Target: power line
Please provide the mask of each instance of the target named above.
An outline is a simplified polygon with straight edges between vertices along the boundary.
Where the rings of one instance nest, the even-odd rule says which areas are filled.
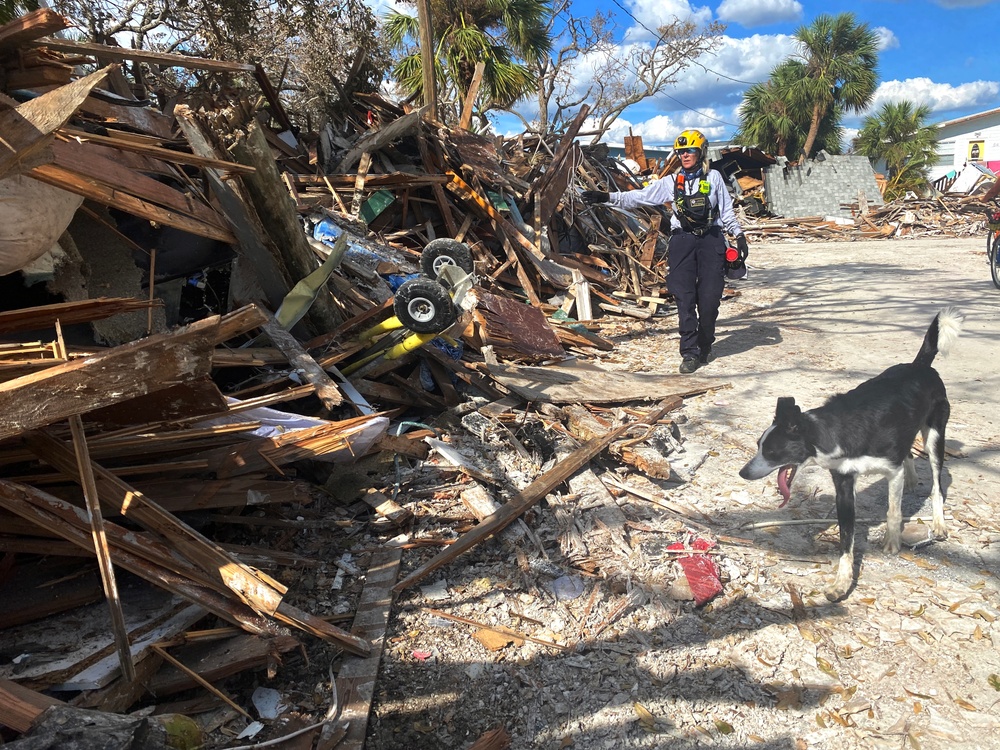
[[[705,71],[734,82],[749,85],[754,85],[759,82],[750,82],[737,79],[709,68],[696,60],[692,60],[691,63],[700,67]],[[645,25],[617,0],[611,0],[617,6],[637,24],[653,36],[658,38],[658,34]]]

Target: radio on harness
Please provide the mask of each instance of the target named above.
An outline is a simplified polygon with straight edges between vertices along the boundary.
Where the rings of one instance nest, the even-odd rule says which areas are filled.
[[[676,174],[674,189],[674,198],[676,213],[682,229],[698,236],[702,236],[712,224],[718,211],[713,210],[710,199],[711,184],[706,179],[696,178],[698,183],[696,191],[688,195],[685,186],[686,179],[683,172]]]

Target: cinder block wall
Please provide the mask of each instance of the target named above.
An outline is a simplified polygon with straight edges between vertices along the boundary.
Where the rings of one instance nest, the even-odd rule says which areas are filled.
[[[801,166],[789,166],[773,165],[764,170],[765,194],[770,213],[788,218],[799,218],[815,216],[833,216],[852,218],[850,209],[841,209],[839,205],[857,203],[859,191],[863,191],[870,207],[884,203],[876,184],[874,172],[867,157],[855,155],[828,155],[821,151],[825,158],[821,161],[810,160]]]

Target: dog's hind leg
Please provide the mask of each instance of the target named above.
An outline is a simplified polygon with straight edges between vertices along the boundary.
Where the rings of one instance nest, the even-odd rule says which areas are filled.
[[[904,460],[904,491],[912,491],[918,486],[918,479],[912,455],[908,454]]]
[[[905,481],[905,462],[900,466],[888,478],[888,508],[885,535],[883,545],[883,551],[890,553],[898,553],[901,546],[901,539],[902,517],[901,511],[903,488]]]
[[[932,491],[931,495],[932,509],[932,531],[936,539],[947,539],[947,531],[944,515],[944,495],[942,470],[945,452],[945,428],[950,412],[950,404],[944,400],[932,413],[928,420],[928,425],[924,430],[924,442],[931,468],[932,476]]]
[[[846,596],[854,580],[855,495],[855,475],[831,472],[836,490],[836,505],[840,539],[840,555],[835,576],[831,585],[827,587],[825,594],[829,601],[838,601]]]

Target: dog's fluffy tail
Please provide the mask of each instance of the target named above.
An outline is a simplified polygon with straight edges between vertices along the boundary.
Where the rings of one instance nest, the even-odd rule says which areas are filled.
[[[913,363],[922,366],[930,366],[938,353],[946,354],[960,333],[963,319],[957,308],[948,307],[937,314],[926,332],[921,348]]]

